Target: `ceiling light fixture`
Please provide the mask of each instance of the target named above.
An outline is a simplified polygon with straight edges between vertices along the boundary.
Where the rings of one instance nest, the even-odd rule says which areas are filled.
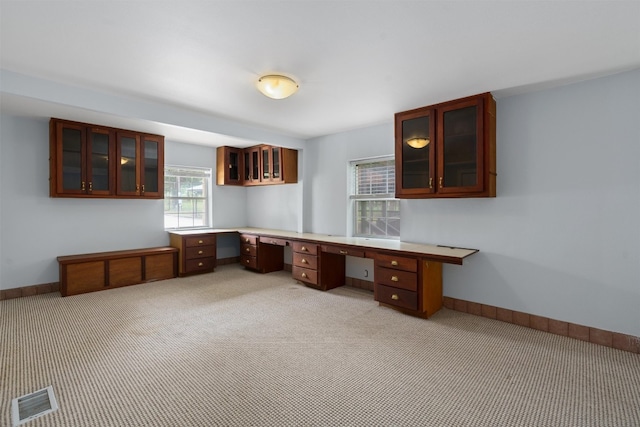
[[[260,78],[257,83],[257,87],[260,92],[266,96],[273,99],[283,99],[288,97],[295,93],[299,86],[295,81],[288,77],[281,75],[267,75]]]
[[[428,138],[411,138],[406,141],[406,142],[410,147],[418,149],[422,148],[428,145],[430,141]]]

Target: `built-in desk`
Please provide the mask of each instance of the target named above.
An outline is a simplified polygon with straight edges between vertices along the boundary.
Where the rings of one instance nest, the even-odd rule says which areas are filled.
[[[179,249],[180,276],[202,272],[211,272],[215,267],[215,236],[224,233],[238,233],[241,240],[241,263],[249,268],[263,273],[283,269],[283,246],[290,246],[292,250],[292,278],[309,286],[323,291],[344,285],[345,267],[345,256],[366,257],[374,260],[374,298],[381,304],[416,316],[429,317],[442,307],[442,263],[462,265],[464,259],[479,250],[405,242],[393,240],[358,238],[245,227],[228,229],[206,229],[169,232],[171,245]],[[213,248],[213,253],[203,251],[199,246]]]

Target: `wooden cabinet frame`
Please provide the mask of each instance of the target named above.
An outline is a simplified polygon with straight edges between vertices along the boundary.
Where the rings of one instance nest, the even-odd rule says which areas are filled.
[[[237,185],[248,186],[295,183],[298,181],[298,150],[263,144],[242,149],[225,146],[218,147],[216,154],[216,185]],[[239,167],[241,171],[241,179],[236,181],[229,178],[229,169],[235,166],[231,162],[229,154],[239,152]],[[273,149],[278,149],[279,159],[274,163]],[[275,178],[273,166],[276,162],[278,166],[278,172]]]
[[[53,118],[50,121],[50,197],[113,198],[141,198],[160,199],[164,198],[164,136],[155,135]],[[73,175],[78,175],[78,185],[65,188],[65,175],[64,142],[63,133],[65,129],[79,131],[80,145],[79,161],[77,165],[77,171]],[[95,176],[94,170],[92,145],[94,142],[93,135],[107,135],[108,147],[106,155],[107,185],[106,189],[97,188],[93,185]],[[130,188],[124,188],[122,138],[130,138],[134,140],[135,149],[134,174],[135,181]],[[153,162],[146,162],[145,153],[145,143],[157,144],[155,152],[157,156]]]
[[[396,172],[396,198],[496,197],[496,104],[490,92],[439,104],[424,107],[395,114],[395,150]],[[447,186],[445,176],[445,123],[444,118],[446,113],[463,109],[469,107],[476,107],[475,134],[476,141],[475,160],[475,184],[463,186]],[[429,118],[429,173],[428,180],[422,185],[415,188],[405,188],[403,182],[404,170],[409,167],[403,156],[403,123],[408,120],[422,117]]]

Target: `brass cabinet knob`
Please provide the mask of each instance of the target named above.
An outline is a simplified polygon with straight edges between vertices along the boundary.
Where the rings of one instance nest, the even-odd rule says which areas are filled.
[[[201,267],[202,265],[203,267],[203,263],[201,262],[197,265]]]
[[[250,239],[249,238],[245,238],[245,242],[248,243],[250,242]]]
[[[394,275],[394,276],[391,277],[391,281],[396,282],[400,281],[399,280],[398,277]]]
[[[199,240],[198,242],[199,244],[203,244],[204,243],[203,240]]]
[[[347,255],[348,253],[348,251],[342,250],[341,250],[338,252],[342,255]]]
[[[247,247],[245,250],[246,252],[250,252],[250,248]]]
[[[307,278],[306,272],[305,274],[304,271],[301,275],[301,277],[306,278]]]
[[[301,249],[301,251],[307,251],[307,248],[304,246],[302,246]]]
[[[246,263],[249,264],[250,262],[249,258],[248,260],[247,258]]]
[[[399,296],[396,294],[392,294],[391,299],[394,300],[399,300]]]
[[[304,264],[308,263],[307,262],[307,260],[303,258],[302,260],[301,258],[301,263]]]
[[[398,266],[398,262],[396,260],[392,260],[391,263],[392,266]]]

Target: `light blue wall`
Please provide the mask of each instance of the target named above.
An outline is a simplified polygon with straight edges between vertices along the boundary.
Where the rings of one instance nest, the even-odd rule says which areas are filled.
[[[497,176],[498,197],[481,199],[402,200],[401,240],[475,248],[481,252],[466,259],[463,266],[444,265],[444,295],[619,332],[640,336],[640,159],[640,70],[630,72],[548,90],[497,100]],[[393,147],[393,124],[378,126],[311,140],[307,149],[313,156],[307,177],[310,187],[305,194],[305,216],[308,231],[340,234],[346,231],[346,163],[354,158],[387,154]],[[348,271],[352,277],[363,277],[366,261],[350,260]]]

